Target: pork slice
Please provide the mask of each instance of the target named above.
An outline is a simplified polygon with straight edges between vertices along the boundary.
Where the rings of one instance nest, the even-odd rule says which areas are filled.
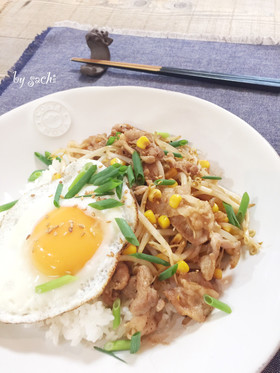
[[[205,280],[210,281],[213,277],[216,266],[216,261],[219,255],[221,246],[222,239],[220,235],[221,234],[215,233],[217,232],[213,232],[209,235],[211,236],[210,243],[210,247],[211,251],[209,254],[205,255],[200,258],[200,266],[202,274],[205,279]]]
[[[107,135],[105,134],[102,134],[94,136],[89,136],[87,139],[82,142],[81,147],[82,149],[91,150],[96,150],[105,146],[106,146],[107,140]]]

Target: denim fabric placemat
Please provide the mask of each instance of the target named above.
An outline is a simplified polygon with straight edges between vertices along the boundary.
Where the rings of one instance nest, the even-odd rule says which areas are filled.
[[[243,119],[258,131],[273,147],[280,155],[280,94],[229,87],[183,79],[118,70],[110,69],[99,78],[93,78],[82,76],[79,71],[80,64],[69,61],[71,57],[90,57],[90,52],[85,41],[85,31],[61,27],[50,28],[36,38],[10,72],[10,76],[2,81],[0,88],[0,115],[27,102],[54,92],[78,87],[99,86],[123,86],[127,85],[152,87],[181,92],[202,98],[214,103],[228,110]],[[265,46],[194,41],[174,39],[148,38],[124,35],[110,35],[114,40],[110,47],[112,60],[159,65],[237,74],[263,76],[280,78],[280,46]],[[280,354],[279,352],[265,369],[263,373],[275,373],[280,372]]]

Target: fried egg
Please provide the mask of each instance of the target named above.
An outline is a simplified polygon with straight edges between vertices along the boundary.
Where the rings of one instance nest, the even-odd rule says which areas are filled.
[[[137,212],[135,200],[128,187],[124,185],[122,198],[123,206],[99,211],[88,205],[96,201],[99,197],[60,199],[60,207],[56,208],[53,203],[55,193],[59,182],[63,183],[62,196],[66,194],[70,185],[86,163],[91,162],[97,165],[97,172],[105,168],[100,162],[86,159],[81,159],[69,164],[65,169],[61,178],[50,182],[42,183],[38,181],[33,188],[24,193],[15,206],[5,213],[0,226],[0,321],[8,323],[28,323],[43,320],[73,309],[88,301],[97,297],[102,293],[116,266],[119,254],[125,243],[125,239],[115,221],[116,217],[125,219],[134,231],[137,221]],[[35,287],[39,285],[67,274],[74,275],[76,280],[59,288],[41,294],[35,293]],[[87,184],[78,194],[84,195],[94,191],[95,187]],[[115,195],[109,197],[118,199]]]

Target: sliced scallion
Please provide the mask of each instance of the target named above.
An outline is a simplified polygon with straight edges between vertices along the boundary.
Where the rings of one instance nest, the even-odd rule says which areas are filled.
[[[133,334],[131,338],[130,353],[132,354],[136,353],[140,349],[141,341],[141,333],[139,332],[137,332]]]
[[[208,175],[204,175],[206,176],[202,176],[202,179],[217,180],[221,180],[222,178],[223,177]]]
[[[84,195],[76,196],[73,198],[85,198],[94,196],[98,197],[101,196],[110,195],[114,195],[115,193],[111,191],[107,191],[109,192],[101,193],[88,194]]]
[[[45,152],[45,155],[42,154],[38,152],[36,152],[34,153],[37,158],[42,162],[47,165],[51,165],[52,163],[52,159],[50,158],[50,154],[49,152]]]
[[[19,201],[17,200],[10,202],[6,204],[1,205],[0,208],[0,212],[3,212],[10,209],[11,208]]]
[[[55,207],[59,208],[60,206],[59,201],[63,187],[63,184],[62,183],[58,183],[57,188],[55,194],[53,204],[54,202]]]
[[[130,254],[130,256],[133,256],[139,259],[145,260],[153,263],[160,264],[164,266],[170,266],[170,263],[158,257],[151,255],[143,253],[133,253],[135,254]]]
[[[123,203],[120,202],[114,199],[108,198],[109,199],[102,200],[92,203],[89,204],[89,206],[98,210],[102,210],[109,209],[116,207],[123,206]]]
[[[111,352],[120,351],[130,350],[131,342],[130,340],[114,340],[116,341],[111,341],[107,342],[104,346],[104,350],[107,351]]]
[[[173,276],[176,272],[178,267],[178,263],[174,264],[174,265],[170,267],[166,270],[160,273],[160,275],[158,277],[160,281],[166,280],[167,279]]]
[[[177,182],[175,180],[171,179],[158,179],[154,181],[154,184],[157,185],[173,185]]]
[[[245,217],[249,203],[249,196],[247,192],[245,192],[242,197],[238,212],[237,213],[236,218],[241,225]]]
[[[34,181],[41,176],[43,171],[45,170],[41,169],[40,170],[36,170],[32,172],[28,179],[29,182],[33,182]]]
[[[123,198],[122,197],[123,185],[123,180],[116,188],[116,193],[119,199]]]
[[[176,147],[184,146],[184,145],[188,144],[188,140],[183,140],[183,139],[181,140],[173,141],[169,143],[171,146]]]
[[[76,280],[77,278],[77,277],[70,275],[64,275],[64,276],[57,278],[56,278],[45,283],[37,286],[35,288],[35,292],[38,293],[44,293],[63,286],[68,284]]]
[[[94,193],[105,193],[109,191],[111,191],[116,188],[116,187],[122,183],[122,181],[117,179],[112,179],[106,182],[102,185],[95,189]]]
[[[127,169],[127,174],[129,186],[131,188],[135,182],[135,179],[132,167],[130,164]]]
[[[145,179],[143,170],[142,163],[139,153],[136,151],[134,151],[132,155],[133,164],[135,179],[138,185],[142,185],[145,183]]]
[[[96,170],[96,165],[91,165],[89,168],[82,176],[72,187],[73,188],[69,188],[64,198],[67,199],[74,197],[84,186],[84,185],[88,183],[91,177]]]
[[[207,294],[206,293],[203,297],[206,304],[210,305],[211,306],[229,314],[232,312],[231,308],[226,304]]]
[[[119,173],[118,167],[114,167],[113,165],[105,169],[94,175],[90,178],[89,183],[90,184],[98,186],[102,185],[109,180],[117,176]]]
[[[120,298],[118,298],[114,301],[112,309],[112,313],[114,317],[113,324],[113,329],[117,329],[120,324],[120,319],[121,307],[121,303]]]
[[[132,244],[136,246],[139,246],[139,242],[136,237],[134,233],[129,225],[124,219],[120,218],[115,218],[115,220],[118,225],[120,230],[124,236],[127,241]]]
[[[175,156],[173,157],[182,158],[183,158],[182,154],[174,152],[170,152],[166,150],[164,150],[165,155],[169,154],[167,153],[171,153]]]
[[[170,137],[170,134],[166,132],[160,132],[156,131],[156,134],[162,137],[162,138],[166,138]]]
[[[115,355],[113,352],[107,351],[99,347],[95,346],[94,345],[94,349],[100,352],[104,353],[117,359],[127,364],[128,363],[124,360]]]
[[[240,228],[240,225],[238,220],[237,219],[232,206],[229,204],[225,202],[223,202],[229,222],[231,224],[239,228]]]
[[[115,142],[116,138],[115,136],[110,136],[108,139],[107,143],[106,144],[107,146],[111,145]]]
[[[71,184],[68,189],[68,191],[76,185],[77,183],[82,178],[92,165],[92,164],[93,163],[89,162],[85,164],[82,169],[76,177]],[[95,164],[94,167],[95,169],[93,173],[95,173],[97,169],[97,167]]]

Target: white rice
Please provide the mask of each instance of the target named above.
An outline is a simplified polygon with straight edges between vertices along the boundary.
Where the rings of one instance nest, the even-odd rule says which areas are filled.
[[[70,341],[71,345],[75,346],[82,342],[89,342],[101,346],[108,341],[111,341],[125,337],[125,325],[132,317],[131,313],[126,306],[121,307],[121,324],[117,329],[113,329],[113,323],[114,317],[110,308],[105,307],[102,301],[97,300],[93,302],[89,302],[72,311],[67,312],[54,318],[46,320],[46,321],[40,325],[46,330],[46,338],[51,340],[56,345],[65,340]]]

